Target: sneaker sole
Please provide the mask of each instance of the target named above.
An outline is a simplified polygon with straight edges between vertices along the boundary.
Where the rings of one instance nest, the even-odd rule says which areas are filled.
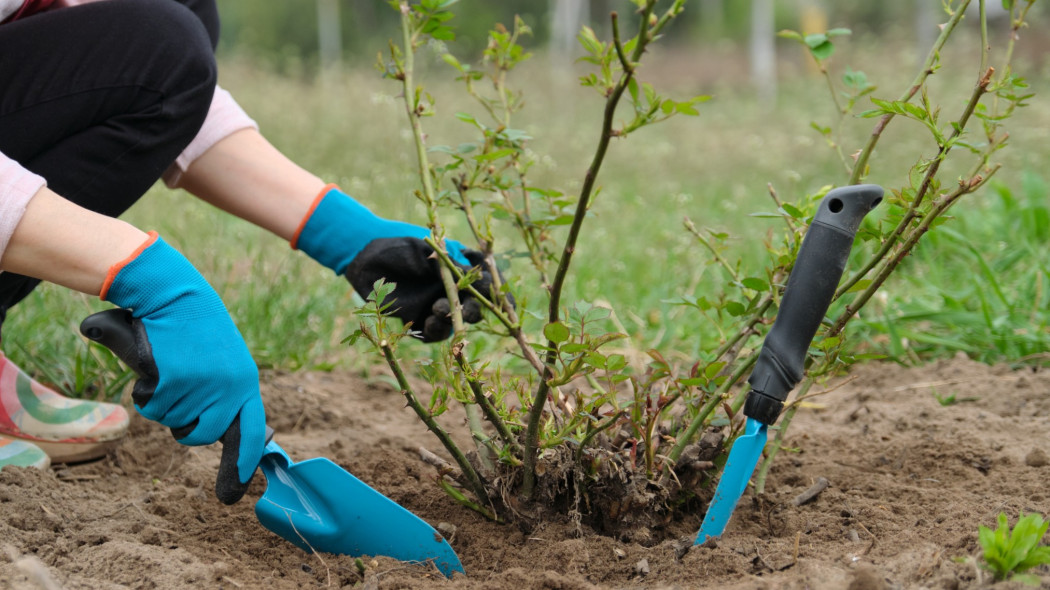
[[[121,440],[103,441],[69,442],[62,442],[44,441],[37,439],[20,437],[9,434],[4,434],[5,437],[21,440],[32,443],[44,451],[50,458],[52,463],[70,463],[88,461],[101,458],[120,445]]]

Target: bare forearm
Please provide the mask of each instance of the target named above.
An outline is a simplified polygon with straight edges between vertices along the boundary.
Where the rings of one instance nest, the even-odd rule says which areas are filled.
[[[89,211],[66,200],[46,187],[40,190],[30,201],[0,261],[0,269],[41,279],[92,295],[99,295],[109,267],[127,257],[147,239],[147,235],[128,223]]]
[[[181,181],[181,186],[206,202],[266,229],[286,240],[291,240],[302,219],[325,184],[321,179],[297,165],[282,154],[254,129],[243,129],[221,140],[190,165]]]

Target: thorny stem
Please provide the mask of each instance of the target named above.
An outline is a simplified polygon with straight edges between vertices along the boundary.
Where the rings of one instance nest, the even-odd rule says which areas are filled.
[[[507,210],[512,212],[514,224],[523,238],[532,264],[539,276],[540,285],[544,288],[549,288],[549,281],[546,271],[546,266],[543,261],[542,254],[541,238],[537,235],[537,228],[529,222],[531,216],[528,189],[525,183],[525,176],[519,172],[519,180],[522,187],[522,211],[515,208],[507,191],[499,190],[507,206]]]
[[[633,72],[634,64],[628,60],[620,39],[619,22],[618,13],[614,11],[611,14],[611,24],[613,36],[613,43],[622,67],[625,72]]]
[[[987,70],[989,54],[991,49],[989,43],[985,0],[978,0],[979,8],[980,37],[981,39],[981,58],[978,73],[980,75]]]
[[[838,116],[838,121],[835,128],[836,129],[835,138],[830,140],[834,143],[834,148],[846,170],[848,174],[851,170],[847,157],[842,150],[841,141],[841,132],[842,122],[848,113],[848,109],[844,108],[839,101],[838,94],[834,87],[833,81],[826,65],[823,60],[817,59],[814,55],[814,58],[826,83]]]
[[[452,179],[457,192],[460,197],[460,207],[464,214],[470,229],[475,239],[479,244],[483,253],[487,255],[491,254],[492,243],[481,233],[480,226],[477,222],[473,207],[467,194],[467,188],[464,183],[457,179]]]
[[[536,369],[538,373],[542,374],[545,368],[542,362],[535,352],[532,346],[527,340],[520,326],[520,321],[513,307],[508,304],[503,308],[496,306],[487,295],[480,294],[473,285],[467,285],[462,289],[470,294],[499,320],[508,330],[511,335],[517,342],[526,360]],[[450,268],[457,282],[463,277],[462,271],[454,265],[447,253],[435,247],[435,252],[446,268]],[[428,238],[426,242],[433,247],[434,243]],[[495,282],[499,273],[492,273]]]
[[[939,36],[928,54],[921,70],[914,80],[911,87],[905,92],[899,100],[903,102],[909,101],[920,89],[924,84],[927,77],[933,73],[935,65],[939,59],[940,51],[956,26],[962,19],[970,0],[963,0],[952,16],[949,21],[943,27]],[[848,184],[859,184],[864,175],[868,160],[886,127],[895,115],[891,113],[885,113],[874,128],[866,144],[859,154],[851,175]]]
[[[431,432],[435,434],[460,468],[471,490],[480,501],[487,498],[487,492],[479,475],[466,457],[443,428],[435,421],[433,417],[423,406],[416,397],[399,362],[396,358],[392,348],[388,342],[384,340],[378,343],[381,350],[398,383],[402,393],[408,404]]]
[[[717,250],[710,242],[707,237],[701,233],[690,218],[686,217],[684,220],[684,224],[687,230],[696,237],[699,242],[710,252],[715,259],[731,277],[734,282],[739,282],[739,277],[735,270],[721,255]]]
[[[906,214],[883,243],[876,255],[849,279],[839,287],[833,299],[837,299],[847,292],[869,272],[878,265],[896,244],[898,239],[910,224],[919,214],[918,208],[923,201],[940,166],[957,139],[962,133],[982,96],[986,93],[994,69],[990,68],[983,73],[975,86],[968,103],[949,137],[940,148],[938,154],[929,166]],[[870,284],[866,291],[873,291]]]
[[[772,199],[779,209],[783,210],[783,204],[779,198],[775,189],[771,183],[767,183],[767,190]],[[782,215],[782,217],[792,233],[796,232],[797,228],[789,215]]]
[[[479,504],[471,500],[458,489],[454,486],[443,476],[439,476],[437,480],[438,484],[448,496],[463,506],[476,511],[489,519],[498,523],[503,523],[502,519],[490,508]]]
[[[399,4],[401,15],[402,41],[404,48],[400,71],[403,90],[402,97],[413,134],[419,174],[423,190],[422,196],[426,205],[432,236],[428,241],[435,250],[444,254],[443,237],[443,230],[438,220],[436,195],[431,176],[429,163],[426,151],[426,141],[420,118],[420,107],[416,99],[417,95],[413,80],[415,42],[410,26],[412,18],[410,6],[403,0]],[[453,330],[453,342],[460,340],[465,332],[465,325],[462,315],[462,308],[456,283],[447,265],[439,265],[439,273],[449,301]],[[467,405],[465,409],[468,417],[468,423],[476,441],[482,436],[481,419],[476,406]],[[487,466],[491,465],[491,454],[485,446],[477,446],[482,463]]]
[[[676,443],[667,456],[671,465],[675,464],[683,451],[702,426],[706,424],[711,413],[726,399],[726,395],[730,388],[738,382],[746,372],[750,370],[757,361],[758,355],[756,351],[731,374],[730,378],[725,381],[708,400],[697,415],[685,430],[677,435]],[[669,471],[662,476],[662,480],[666,480],[669,476]]]
[[[1011,9],[1011,27],[1003,62],[999,77],[997,82],[1001,82],[1009,74],[1012,57],[1019,35],[1019,30],[1025,25],[1026,15],[1036,0],[1027,0],[1023,8],[1018,8],[1019,12],[1016,18],[1014,16],[1014,11]],[[992,112],[995,116],[999,114],[998,105],[999,98],[997,94],[993,99],[993,105]],[[1007,110],[1007,114],[1013,110],[1013,105]]]
[[[582,458],[583,452],[592,438],[598,434],[606,430],[610,427],[618,422],[625,412],[620,410],[608,417],[597,425],[590,429],[580,442],[575,453],[575,461],[579,464]]]
[[[773,302],[773,295],[767,295],[765,299],[760,304],[751,318],[734,336],[730,338],[716,351],[713,362],[717,361],[734,347],[744,338],[754,333],[754,327],[763,320],[765,314],[771,306]]]
[[[618,81],[606,100],[600,137],[596,150],[583,181],[574,215],[560,260],[551,285],[548,312],[548,323],[558,322],[560,315],[560,300],[582,225],[588,211],[597,177],[613,134],[613,127],[616,108],[634,74],[634,68],[623,70]],[[531,497],[535,484],[535,466],[539,440],[541,418],[550,390],[549,380],[554,376],[554,368],[557,358],[557,343],[548,341],[547,347],[549,351],[545,356],[543,375],[533,398],[532,406],[529,410],[526,433],[522,493],[525,497]],[[637,41],[630,62],[638,62],[649,43],[672,18],[681,12],[685,0],[676,0],[668,10],[654,25],[650,26],[650,19],[657,0],[647,0],[641,11]]]
[[[883,260],[915,218],[919,217],[919,206],[926,197],[941,163],[950,151],[955,139],[962,133],[981,98],[985,93],[994,70],[990,68],[984,72],[976,85],[968,103],[958,120],[952,135],[941,148],[936,158],[930,163],[922,182],[911,203],[907,212],[873,259],[877,262],[881,262],[882,266],[871,283],[848,305],[825,335],[829,337],[835,336],[842,331],[849,320],[875,293],[899,264],[938,215],[935,210],[925,213],[919,226],[909,231],[906,240],[892,257]],[[971,192],[979,185],[969,181],[957,191],[958,196]],[[849,286],[845,285],[836,293],[836,297],[847,291]],[[855,276],[863,276],[859,273]]]
[[[485,394],[482,388],[477,375],[469,365],[466,360],[463,353],[463,343],[458,343],[453,346],[452,353],[470,388],[476,404],[480,407],[488,420],[495,428],[500,437],[504,442],[515,454],[520,455],[521,450],[519,445],[491,402]]]
[[[984,185],[997,170],[998,166],[985,176],[977,175],[968,180],[961,181],[961,186],[955,191],[937,200],[932,208],[923,218],[921,222],[906,235],[898,250],[891,258],[887,259],[881,269],[876,275],[871,284],[849,304],[827,332],[825,337],[832,337],[838,335],[843,329],[845,325],[856,312],[865,305],[900,263],[911,251],[921,238],[930,228],[933,222],[939,217],[961,197],[977,190]]]
[[[1019,34],[1019,30],[1025,24],[1027,13],[1034,3],[1034,0],[1026,0],[1025,6],[1021,8],[1018,17],[1011,21],[1011,30],[1004,58],[1004,66],[1001,73],[1004,77],[1008,70],[1008,65],[1012,62],[1012,57]]]

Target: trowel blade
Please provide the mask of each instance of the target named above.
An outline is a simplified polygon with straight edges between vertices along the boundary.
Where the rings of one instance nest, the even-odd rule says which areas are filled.
[[[737,438],[732,447],[716,490],[694,544],[699,546],[712,537],[718,538],[723,532],[756,467],[767,440],[767,425],[748,417],[745,426],[745,433]]]

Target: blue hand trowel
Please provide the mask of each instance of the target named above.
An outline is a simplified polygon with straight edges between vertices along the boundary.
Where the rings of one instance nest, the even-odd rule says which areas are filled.
[[[842,275],[857,231],[864,216],[882,200],[883,188],[873,185],[854,185],[831,190],[823,199],[802,243],[793,269],[790,274],[776,319],[765,339],[754,369],[748,380],[751,389],[745,401],[744,412],[747,417],[744,434],[738,436],[732,446],[720,480],[695,542],[699,545],[722,534],[754,471],[766,443],[768,426],[776,423],[787,396],[803,377],[807,350],[829,306]]]
[[[267,440],[260,466],[266,478],[267,489],[254,508],[262,526],[307,551],[319,551],[356,556],[386,556],[409,562],[432,562],[447,577],[463,570],[460,560],[446,540],[429,524],[369,486],[327,458],[316,458],[294,463],[280,446],[272,440],[273,430],[267,427]],[[136,321],[127,310],[113,309],[91,315],[83,321],[80,328],[83,335],[108,347],[141,377],[148,374],[140,358],[143,351],[139,344],[145,336],[142,330],[136,343]],[[221,439],[224,443],[219,471],[236,474],[236,438],[227,441],[228,437],[239,437],[238,417]],[[227,502],[221,476],[216,491],[218,497],[229,504],[243,495],[243,488]]]

